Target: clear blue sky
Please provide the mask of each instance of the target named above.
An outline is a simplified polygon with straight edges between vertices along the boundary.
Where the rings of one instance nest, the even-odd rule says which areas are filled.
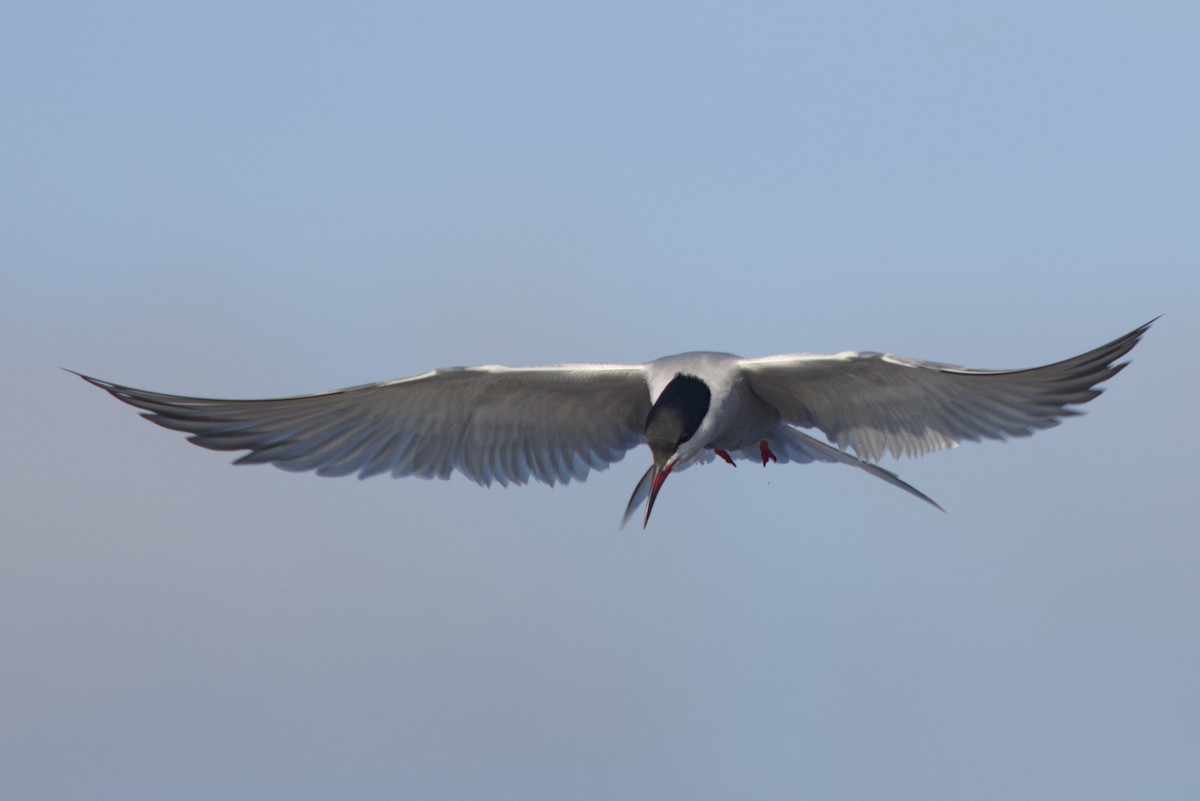
[[[4,400],[0,426],[0,794],[16,799],[513,799],[1194,799],[1200,796],[1200,537],[1195,517],[1200,286],[1200,14],[1193,3],[362,3],[44,3],[10,4],[0,17],[0,350]],[[1097,346],[1158,314],[1166,314],[1087,415],[1024,441],[975,445],[889,466],[944,505],[947,515],[853,471],[831,466],[695,469],[666,485],[649,531],[616,529],[624,503],[650,457],[643,449],[582,485],[485,491],[465,481],[327,480],[265,468],[238,468],[150,424],[57,366],[151,389],[210,396],[257,397],[319,391],[459,364],[642,360],[693,348],[746,354],[873,349],[982,367],[1028,367]]]

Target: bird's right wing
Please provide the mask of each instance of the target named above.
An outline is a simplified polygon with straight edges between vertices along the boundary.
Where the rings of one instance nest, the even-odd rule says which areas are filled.
[[[263,400],[222,400],[177,396],[139,390],[85,376],[80,376],[126,403],[146,411],[143,416],[164,427],[191,433],[190,442],[215,450],[249,450],[237,463],[271,463],[283,469],[335,476],[356,473],[361,478],[390,471],[391,475],[448,478],[455,469],[480,484],[523,484],[532,479],[549,484],[585,479],[590,469],[603,469],[640,443],[651,402],[643,367],[624,365],[563,365],[531,368],[483,367],[442,369],[412,377],[320,394]]]

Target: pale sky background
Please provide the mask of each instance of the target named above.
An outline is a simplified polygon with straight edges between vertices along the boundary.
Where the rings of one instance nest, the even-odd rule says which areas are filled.
[[[447,801],[686,799],[1200,799],[1200,526],[1196,523],[1200,320],[1200,13],[1194,3],[1005,3],[12,3],[0,10],[0,444],[0,797],[25,801],[395,798]],[[1165,314],[1087,415],[1032,438],[885,463],[946,507],[946,515],[856,471],[828,465],[694,469],[667,483],[649,530],[617,528],[627,496],[650,459],[645,448],[581,485],[483,490],[466,481],[327,479],[227,464],[57,368],[62,366],[152,390],[223,397],[261,397],[320,391],[460,364],[644,360],[683,350],[718,349],[749,355],[862,348],[991,368],[1035,366],[1098,345]]]

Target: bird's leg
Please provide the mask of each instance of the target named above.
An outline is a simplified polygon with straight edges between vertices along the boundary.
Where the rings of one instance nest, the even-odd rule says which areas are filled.
[[[777,458],[770,448],[766,439],[760,441],[760,452],[763,464],[765,467],[770,459],[771,462],[777,462]]]
[[[736,463],[734,461],[726,451],[721,449],[714,449],[714,452],[720,457],[727,463],[732,466],[736,467]]]

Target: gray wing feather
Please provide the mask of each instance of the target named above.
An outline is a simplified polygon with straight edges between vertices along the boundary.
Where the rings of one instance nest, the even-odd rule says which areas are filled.
[[[838,448],[850,448],[863,458],[874,462],[886,454],[915,456],[968,441],[1030,435],[1033,431],[1057,425],[1061,418],[1081,413],[1068,407],[1087,403],[1103,391],[1096,386],[1120,372],[1128,363],[1116,363],[1135,346],[1154,320],[1122,337],[1074,358],[1031,369],[1002,371],[973,369],[885,354],[850,352],[833,355],[796,354],[745,360],[741,363],[752,390],[779,410],[784,420],[795,425],[820,429]]]
[[[263,400],[225,400],[187,397],[144,391],[81,375],[86,380],[145,412],[144,417],[166,428],[188,432],[193,443],[213,450],[248,451],[237,463],[270,463],[292,472],[314,470],[323,477],[356,474],[361,478],[388,472],[397,477],[448,478],[455,470],[482,485],[536,482],[552,484],[583,480],[592,469],[604,469],[639,443],[651,403],[642,367],[619,365],[564,365],[521,369],[495,366],[438,370],[418,376],[320,394]]]

